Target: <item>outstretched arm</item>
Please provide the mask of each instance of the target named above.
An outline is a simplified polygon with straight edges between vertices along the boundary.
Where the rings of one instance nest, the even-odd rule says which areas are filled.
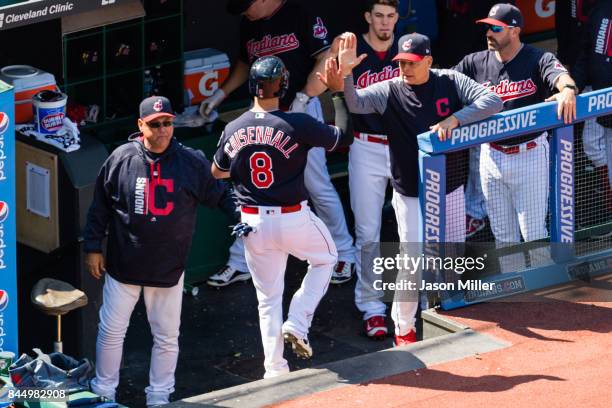
[[[355,35],[350,33],[341,41],[338,59],[338,67],[336,68],[333,61],[329,61],[329,70],[325,71],[336,84],[338,75],[344,78],[344,90],[346,103],[351,113],[359,114],[376,113],[383,114],[386,109],[389,92],[389,81],[383,81],[360,90],[355,89],[352,71],[367,55],[362,53],[358,58],[356,54],[357,44],[357,40]]]

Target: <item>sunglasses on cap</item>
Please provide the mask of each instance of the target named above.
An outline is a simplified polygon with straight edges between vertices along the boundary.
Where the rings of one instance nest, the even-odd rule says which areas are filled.
[[[494,25],[493,25],[488,24],[484,26],[488,29],[486,30],[490,30],[494,33],[498,33],[503,32],[504,28],[505,28],[504,26]],[[509,28],[513,28],[515,26],[506,26]]]
[[[171,121],[166,121],[162,122],[150,122],[146,123],[148,127],[154,129],[158,129],[162,127],[162,126],[167,128],[173,126],[173,122]]]

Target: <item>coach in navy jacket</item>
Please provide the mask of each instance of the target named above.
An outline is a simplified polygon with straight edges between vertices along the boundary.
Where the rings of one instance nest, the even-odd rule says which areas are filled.
[[[97,344],[97,357],[96,377],[92,382],[92,389],[98,394],[113,399],[118,384],[122,347],[130,316],[142,290],[154,339],[151,361],[150,386],[146,388],[147,405],[165,404],[174,389],[174,374],[178,353],[178,339],[184,270],[193,237],[198,202],[210,207],[218,206],[235,216],[235,207],[228,187],[211,176],[211,165],[202,152],[183,146],[173,136],[173,113],[167,98],[155,96],[145,99],[140,106],[139,133],[132,135],[127,143],[116,149],[105,162],[97,178],[93,203],[90,208],[84,234],[85,240],[86,263],[92,276],[99,280],[106,271]],[[108,226],[107,261],[102,255],[102,242]]]

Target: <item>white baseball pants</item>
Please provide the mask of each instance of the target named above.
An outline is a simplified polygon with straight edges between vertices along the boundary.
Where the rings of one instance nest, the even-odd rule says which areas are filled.
[[[254,227],[255,231],[244,238],[246,251],[246,257],[257,294],[260,326],[265,359],[264,361],[265,373],[264,378],[270,378],[289,372],[287,361],[283,357],[283,345],[282,330],[287,330],[301,337],[307,336],[315,310],[328,287],[334,265],[337,261],[337,251],[330,234],[323,222],[311,211],[305,201],[300,211],[282,214],[280,207],[259,207],[259,214],[242,213],[242,221]],[[293,296],[289,309],[287,321],[283,324],[283,314],[282,305],[286,265],[289,254],[308,262],[309,266],[300,288]]]
[[[130,317],[142,291],[144,295],[146,311],[153,337],[149,377],[149,386],[145,388],[147,405],[155,405],[168,403],[170,394],[174,392],[175,379],[174,375],[176,368],[179,350],[178,342],[182,301],[184,273],[175,287],[162,288],[122,284],[106,273],[103,291],[103,303],[99,311],[100,320],[96,348],[96,376],[91,382],[91,389],[97,394],[114,400],[116,389],[119,383],[119,372],[123,349],[124,338],[128,328]]]
[[[372,272],[372,260],[380,255],[379,245],[382,214],[387,186],[392,178],[390,170],[390,158],[388,145],[362,140],[357,136],[350,148],[349,157],[349,178],[350,200],[355,222],[356,273],[355,300],[356,307],[363,313],[363,320],[376,316],[386,316],[386,306],[382,301],[383,292],[373,289],[373,281],[380,278]],[[386,136],[377,135],[381,139],[386,139]],[[364,259],[366,264],[362,265]]]
[[[546,216],[548,209],[549,177],[549,146],[545,133],[534,140],[538,145],[527,151],[525,143],[520,146],[520,153],[508,154],[491,148],[489,144],[483,144],[481,150],[481,180],[491,227],[498,247],[511,246],[521,241],[521,234],[525,242],[542,239],[548,235],[546,228]],[[499,258],[500,269],[501,273],[510,273],[524,270],[528,266],[524,253],[514,253]],[[550,251],[546,248],[529,250],[532,267],[546,264],[550,258]]]
[[[477,219],[483,219],[487,216],[484,196],[482,190],[480,179],[480,173],[479,169],[480,165],[480,146],[469,148],[469,173],[465,191],[466,209],[466,213]]]
[[[410,197],[402,195],[394,190],[392,202],[396,215],[398,226],[398,233],[400,242],[405,243],[415,243],[419,242],[419,201],[418,197]],[[463,186],[459,187],[446,195],[445,223],[446,235],[444,242],[465,242],[465,198]],[[415,328],[416,315],[418,308],[418,301],[393,301],[391,315],[395,325],[395,336],[403,336],[407,334]]]
[[[594,118],[585,121],[582,135],[583,141],[583,147],[585,154],[595,167],[600,167],[607,164],[606,155],[606,146],[607,144],[605,134],[608,129],[602,126]]]
[[[235,239],[229,249],[229,258],[227,264],[232,268],[239,271],[245,272],[249,271],[246,260],[245,256],[245,252],[244,243],[242,239]]]
[[[310,149],[304,175],[305,186],[309,193],[315,210],[317,214],[327,227],[333,238],[338,251],[338,256],[339,260],[349,263],[355,263],[355,249],[353,246],[353,239],[349,233],[345,218],[345,214],[339,197],[333,185],[327,168],[326,161],[325,149],[320,147],[315,147]],[[321,105],[318,98],[311,98],[306,108],[306,113],[323,123],[323,115]]]
[[[605,135],[607,154],[607,161],[610,186],[612,189],[612,128],[605,127]]]
[[[507,154],[492,148],[487,144],[483,144],[481,149],[480,170],[482,186],[492,230],[496,240],[502,243],[519,243],[522,235],[525,242],[541,239],[547,236],[546,223],[546,216],[548,208],[549,176],[549,146],[545,133],[534,140],[538,145],[526,151],[526,143],[521,145],[519,154]]]
[[[595,118],[584,121],[584,126],[582,134],[583,142],[583,149],[586,155],[596,168],[607,164],[606,155],[606,128],[600,125]],[[588,92],[592,91],[592,86],[586,86],[583,92]]]

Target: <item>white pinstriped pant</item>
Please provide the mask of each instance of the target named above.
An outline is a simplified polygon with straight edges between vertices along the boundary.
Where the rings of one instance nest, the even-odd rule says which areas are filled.
[[[145,388],[147,405],[156,405],[168,403],[170,394],[174,392],[175,374],[179,350],[178,342],[182,301],[184,273],[174,287],[165,288],[131,285],[119,282],[106,273],[103,291],[103,303],[99,312],[100,320],[96,348],[96,376],[91,382],[91,389],[97,394],[114,400],[116,389],[119,383],[119,372],[123,349],[123,345],[132,312],[139,299],[141,291],[143,292],[147,315],[153,336],[149,377],[149,386]]]
[[[324,223],[311,211],[305,201],[300,211],[289,213],[282,213],[279,207],[259,207],[259,214],[242,213],[242,220],[256,229],[245,238],[246,259],[252,276],[258,299],[259,320],[265,359],[264,361],[265,373],[264,378],[270,378],[290,372],[287,362],[283,357],[283,345],[282,330],[285,329],[301,337],[308,334],[315,310],[327,290],[334,265],[337,260],[337,251],[331,236]],[[283,316],[282,303],[286,265],[289,254],[308,262],[309,266],[300,288],[293,296],[289,309],[287,321],[283,324]]]
[[[397,217],[399,239],[401,243],[415,243],[419,242],[419,225],[418,221],[419,203],[418,197],[408,197],[394,191],[392,202]],[[445,242],[465,242],[465,198],[463,186],[459,187],[446,195],[446,208],[445,212],[446,224],[446,233]],[[395,336],[404,336],[414,329],[418,307],[418,301],[394,301],[392,305],[391,315],[395,325]]]

